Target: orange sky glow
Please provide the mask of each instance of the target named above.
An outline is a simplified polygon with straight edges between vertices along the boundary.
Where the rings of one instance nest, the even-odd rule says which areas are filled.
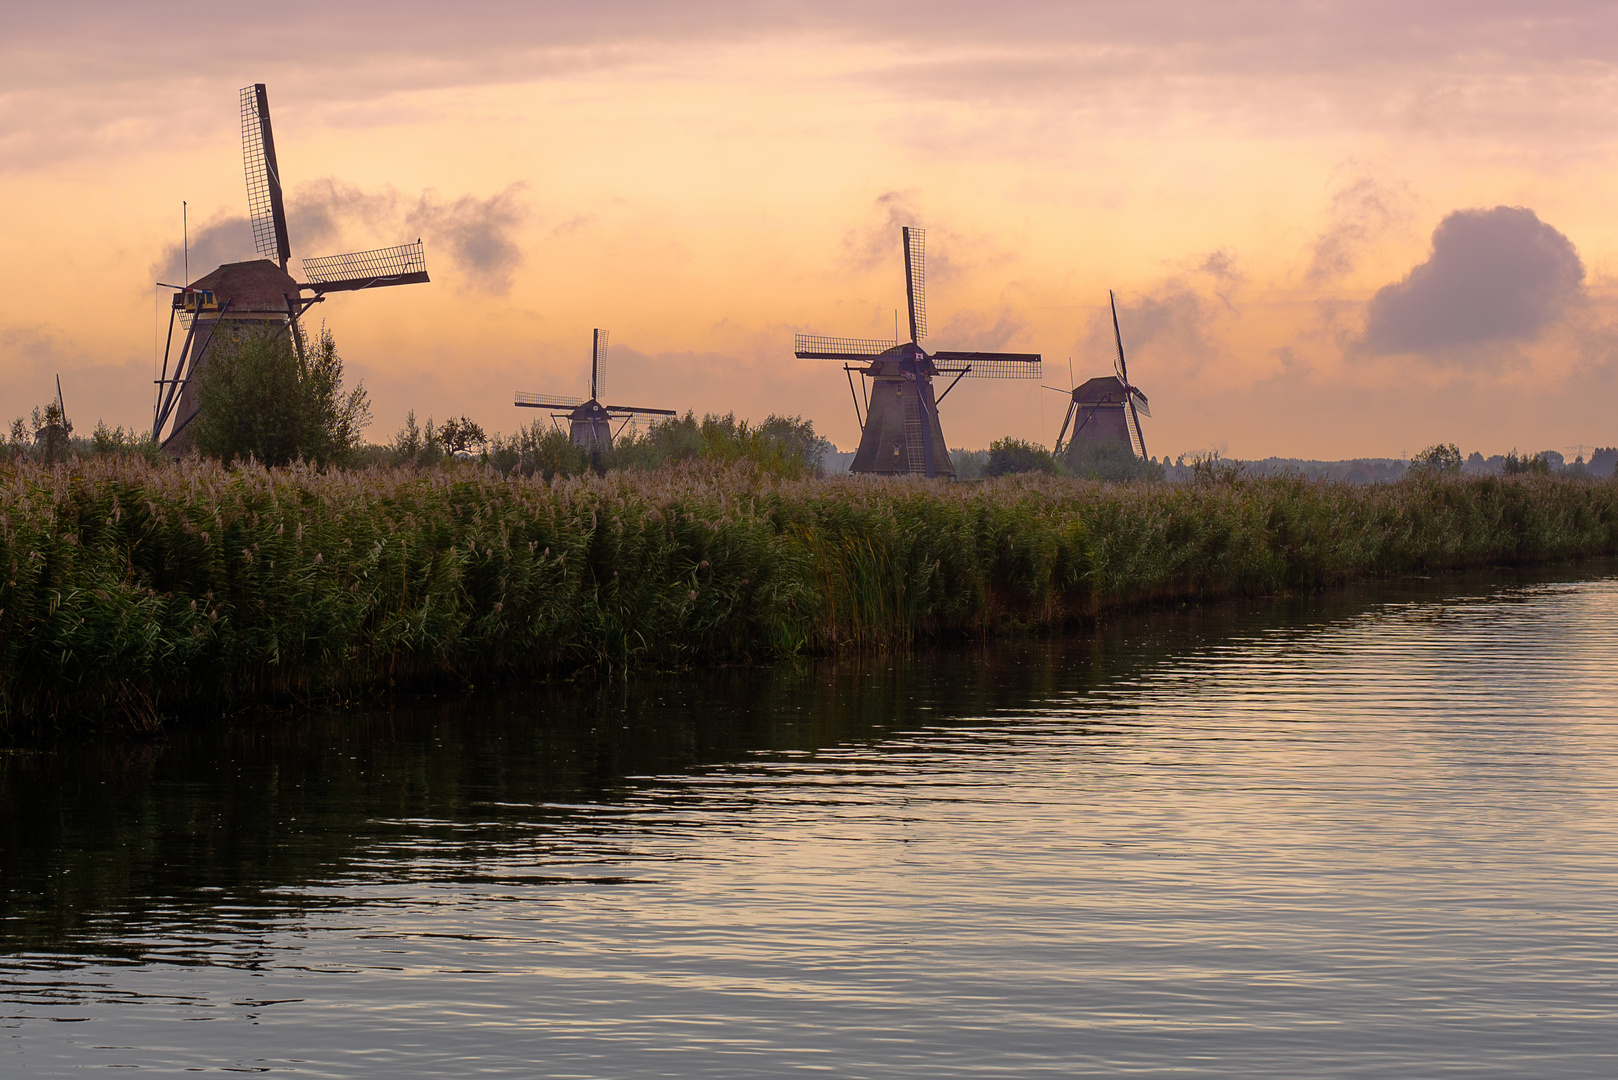
[[[794,332],[889,337],[904,294],[899,225],[928,229],[930,348],[1040,351],[1052,387],[1112,370],[1106,290],[1116,289],[1132,378],[1151,396],[1147,449],[1158,457],[1216,448],[1236,458],[1400,456],[1441,440],[1489,453],[1618,444],[1618,223],[1609,194],[1618,134],[1618,17],[1597,4],[1337,5],[1197,5],[1162,1],[1122,7],[1077,4],[760,7],[705,5],[348,5],[341,15],[292,29],[226,13],[198,27],[184,6],[72,4],[25,16],[0,44],[0,347],[5,421],[48,399],[59,372],[73,422],[150,426],[167,282],[178,274],[182,198],[189,206],[192,276],[254,253],[246,219],[236,92],[251,82],[267,83],[297,259],[424,238],[432,284],[333,296],[314,310],[373,399],[372,441],[387,441],[406,415],[465,415],[503,432],[535,418],[511,404],[514,389],[583,394],[592,326],[612,330],[608,397],[621,403],[743,415],[802,414],[845,450],[859,434],[839,367],[792,357]],[[1035,382],[979,381],[957,388],[940,411],[949,444],[977,448],[1004,434],[1052,443],[1066,402]]]

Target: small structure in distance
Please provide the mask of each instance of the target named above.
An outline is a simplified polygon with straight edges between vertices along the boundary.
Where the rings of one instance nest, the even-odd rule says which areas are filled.
[[[179,457],[191,448],[187,429],[198,413],[197,386],[206,365],[209,348],[220,334],[230,337],[254,331],[289,332],[300,355],[305,347],[299,321],[304,312],[328,293],[428,282],[422,240],[393,247],[301,260],[307,283],[296,282],[286,270],[291,251],[265,84],[255,84],[240,91],[241,127],[251,229],[259,259],[225,264],[174,292],[161,376],[158,380],[152,435],[169,455]],[[185,332],[177,354],[174,349],[177,324]]]
[[[1145,393],[1129,382],[1115,298],[1109,290],[1116,345],[1115,374],[1091,379],[1070,391],[1070,403],[1053,451],[1057,456],[1076,443],[1121,443],[1130,447],[1131,452],[1142,458],[1147,456],[1139,417],[1143,415],[1150,417],[1149,404]]]
[[[518,407],[536,408],[552,410],[553,420],[568,419],[570,437],[573,443],[588,454],[598,454],[611,449],[613,439],[629,421],[639,415],[675,416],[674,410],[633,406],[603,405],[599,399],[605,392],[606,358],[609,332],[598,328],[593,330],[590,396],[588,400],[548,394],[516,392],[514,404]],[[616,421],[620,421],[617,433],[611,426]]]
[[[917,344],[927,333],[925,297],[925,235],[922,229],[907,226],[902,229],[910,336],[909,343],[796,335],[795,354],[798,358],[843,361],[863,434],[849,471],[858,473],[921,474],[930,477],[955,475],[938,418],[938,405],[962,378],[1040,378],[1040,354],[942,351],[929,354]],[[860,415],[860,394],[854,391],[851,374],[857,372],[870,381],[864,416]],[[943,393],[935,396],[932,381],[935,376],[955,376]]]

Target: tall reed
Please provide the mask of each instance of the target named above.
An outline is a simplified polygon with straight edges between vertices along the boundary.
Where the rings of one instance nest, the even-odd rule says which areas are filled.
[[[350,694],[392,684],[593,667],[604,670],[854,649],[901,648],[920,638],[1054,627],[1122,603],[1315,588],[1362,576],[1618,553],[1618,484],[1528,477],[1415,477],[1394,485],[1359,486],[1280,479],[1188,486],[1106,484],[1025,476],[956,486],[875,479],[775,480],[744,468],[700,466],[559,480],[505,479],[491,471],[240,469],[110,458],[61,467],[0,467],[0,719],[10,731],[115,721],[147,728],[180,713],[235,709],[255,702]]]

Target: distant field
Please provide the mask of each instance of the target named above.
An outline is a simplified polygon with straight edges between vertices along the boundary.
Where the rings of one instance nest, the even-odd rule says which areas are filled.
[[[902,649],[921,639],[1057,628],[1122,604],[1318,588],[1368,576],[1618,553],[1618,483],[1557,477],[1418,476],[1375,486],[1274,477],[1199,484],[1109,485],[1039,476],[954,485],[866,478],[780,481],[738,468],[689,467],[556,481],[510,480],[473,468],[413,472],[159,466],[115,457],[57,469],[20,465],[0,472],[0,710],[9,731],[112,723],[150,729],[174,717],[354,694],[441,679],[691,664],[856,649]]]

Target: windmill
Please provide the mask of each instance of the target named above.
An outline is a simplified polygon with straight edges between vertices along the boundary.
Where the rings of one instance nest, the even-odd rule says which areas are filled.
[[[1057,456],[1077,442],[1098,443],[1115,442],[1130,446],[1131,452],[1145,458],[1146,452],[1140,421],[1141,414],[1150,417],[1147,396],[1129,381],[1115,298],[1109,290],[1116,345],[1115,376],[1093,378],[1070,392],[1070,404],[1054,449]],[[1072,437],[1068,439],[1068,428],[1073,425]]]
[[[605,392],[606,358],[609,332],[598,328],[593,331],[590,395],[588,400],[545,394],[516,392],[515,406],[553,410],[553,420],[568,419],[571,442],[588,453],[594,454],[609,450],[613,439],[629,421],[639,415],[675,416],[675,410],[600,404],[599,399]],[[622,421],[616,434],[612,429],[613,421]]]
[[[152,433],[169,455],[178,456],[189,448],[188,426],[198,414],[197,386],[210,346],[221,333],[227,338],[255,331],[289,332],[301,356],[304,345],[299,320],[311,305],[322,302],[328,293],[428,282],[422,240],[393,247],[301,260],[305,282],[296,282],[287,271],[291,248],[265,84],[257,84],[240,90],[240,115],[250,223],[259,260],[224,264],[198,280],[175,287],[161,377],[156,381],[157,391]],[[177,326],[184,333],[177,352],[174,348]]]
[[[800,359],[843,360],[863,434],[850,471],[858,473],[955,475],[942,433],[936,407],[962,378],[1039,378],[1041,370],[1040,354],[942,351],[929,354],[917,344],[927,333],[925,297],[925,230],[906,226],[902,230],[910,335],[906,345],[878,340],[834,338],[797,334],[795,354]],[[864,416],[860,416],[860,395],[853,390],[852,375],[856,371],[871,381]],[[934,395],[933,377],[954,375],[942,394]],[[851,362],[868,364],[856,368]]]

